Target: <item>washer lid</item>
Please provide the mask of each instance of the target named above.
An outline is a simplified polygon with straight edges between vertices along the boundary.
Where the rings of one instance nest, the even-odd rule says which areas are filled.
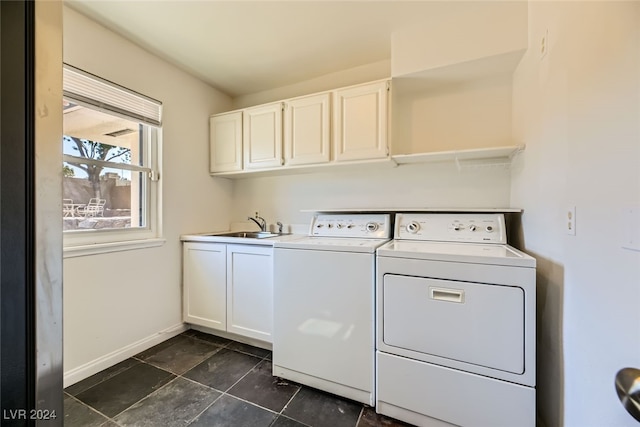
[[[274,247],[279,248],[313,250],[320,250],[340,252],[351,252],[374,253],[378,247],[389,241],[388,239],[371,239],[349,238],[341,238],[319,237],[307,236],[307,237],[290,241],[274,242]]]
[[[410,241],[394,240],[381,247],[377,251],[378,256],[402,258],[457,262],[528,267],[536,267],[536,259],[508,245],[465,243],[433,242]]]

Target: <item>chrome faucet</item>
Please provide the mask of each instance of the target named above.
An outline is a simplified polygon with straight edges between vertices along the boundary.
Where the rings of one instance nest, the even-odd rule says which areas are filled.
[[[248,217],[248,219],[252,221],[258,225],[260,227],[261,231],[265,232],[267,224],[265,219],[259,216],[258,212],[255,213],[255,218],[253,217]]]
[[[283,233],[283,223],[279,221],[278,220],[276,224],[278,227],[278,233],[281,234]]]

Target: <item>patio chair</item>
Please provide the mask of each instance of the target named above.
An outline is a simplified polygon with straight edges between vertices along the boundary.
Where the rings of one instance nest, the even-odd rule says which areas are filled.
[[[83,207],[77,209],[77,213],[85,217],[94,217],[98,216],[102,217],[104,213],[104,207],[106,203],[106,199],[91,198],[87,204]]]
[[[63,199],[63,217],[73,217],[74,215],[74,207],[73,200],[71,199]]]

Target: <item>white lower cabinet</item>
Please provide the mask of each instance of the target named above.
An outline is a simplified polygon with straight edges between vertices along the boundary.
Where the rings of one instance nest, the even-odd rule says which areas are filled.
[[[273,306],[273,248],[264,246],[243,245],[212,243],[184,242],[183,250],[183,318],[185,322],[260,340],[272,343]]]
[[[183,320],[188,323],[207,327],[219,330],[226,330],[226,244],[207,243],[185,242],[183,246]]]
[[[273,303],[273,249],[269,247],[242,245],[227,245],[227,331],[241,335],[258,339],[272,343]]]

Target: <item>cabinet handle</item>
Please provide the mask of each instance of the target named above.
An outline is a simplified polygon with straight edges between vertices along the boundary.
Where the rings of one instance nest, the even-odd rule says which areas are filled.
[[[434,300],[451,302],[458,303],[464,303],[464,291],[460,290],[453,289],[439,288],[429,287],[430,294],[430,298]]]

